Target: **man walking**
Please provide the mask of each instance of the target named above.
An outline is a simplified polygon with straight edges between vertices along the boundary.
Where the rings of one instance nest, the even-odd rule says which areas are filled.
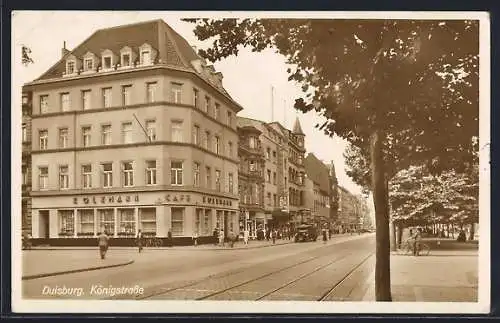
[[[243,236],[244,240],[244,244],[247,245],[248,245],[249,236],[249,232],[248,230],[244,230],[244,234]]]
[[[105,259],[105,256],[108,249],[109,238],[104,230],[102,233],[99,233],[98,240],[98,244],[99,246],[101,259]]]
[[[141,252],[143,248],[143,236],[141,231],[139,228],[138,233],[136,239],[136,241],[138,248],[139,253],[141,253]]]

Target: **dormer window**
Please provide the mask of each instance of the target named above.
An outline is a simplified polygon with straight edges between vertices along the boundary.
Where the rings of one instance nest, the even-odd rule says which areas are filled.
[[[145,50],[141,51],[141,57],[142,65],[150,65],[151,63],[151,52],[148,50]]]
[[[128,66],[130,66],[130,60],[131,62],[130,55],[130,54],[126,53],[128,54],[123,54],[122,57],[122,65],[123,67]]]
[[[76,65],[75,61],[68,61],[66,65],[66,74],[72,74],[76,73]]]
[[[83,71],[86,72],[92,72],[96,70],[97,64],[97,58],[95,54],[91,52],[87,52],[83,57]]]
[[[154,48],[150,45],[148,43],[144,43],[146,44],[141,45],[139,49],[140,60],[140,64],[144,66],[151,65],[152,65],[155,60],[156,56],[156,52]]]
[[[133,52],[131,48],[127,46],[124,46],[120,51],[120,68],[127,68],[132,67],[136,58],[136,56],[135,52]]]
[[[112,60],[111,56],[105,56],[107,57],[103,57],[103,69],[111,69],[112,64]]]
[[[84,70],[87,71],[93,70],[93,59],[91,58],[87,58],[89,59],[85,59],[84,64]]]

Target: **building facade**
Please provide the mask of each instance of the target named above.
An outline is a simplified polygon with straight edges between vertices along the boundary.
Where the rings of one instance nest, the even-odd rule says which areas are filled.
[[[278,227],[299,222],[304,212],[304,189],[305,191],[303,156],[305,152],[304,143],[304,134],[297,118],[293,132],[287,129],[277,122],[268,123],[248,118],[238,117],[238,123],[240,135],[240,169],[244,172],[239,175],[240,181],[240,202],[242,206],[242,214],[247,213],[248,221],[252,224],[251,228],[261,228],[265,231],[273,227]],[[260,198],[251,206],[245,202],[245,195],[251,194]],[[245,174],[249,168],[256,169],[254,178],[249,178]],[[253,154],[249,151],[247,146],[256,147]]]
[[[305,159],[304,162],[306,173],[306,208],[311,209],[311,219],[309,220],[319,225],[326,225],[330,226],[331,222],[330,215],[330,196],[331,192],[330,187],[329,170],[322,161],[317,158],[313,153],[309,153]]]
[[[25,85],[23,91],[31,91],[33,96],[32,115],[33,146],[32,153],[32,238],[55,244],[93,243],[93,237],[103,230],[125,244],[132,243],[139,229],[148,235],[164,238],[171,234],[175,243],[191,243],[191,237],[196,234],[203,239],[212,235],[214,228],[224,229],[225,233],[239,231],[238,176],[238,139],[236,115],[242,108],[231,98],[222,85],[222,75],[200,58],[189,44],[162,20],[98,30],[71,52],[63,48],[61,59],[38,79]]]
[[[32,103],[33,103],[31,91],[23,91],[22,96],[22,160],[21,164],[22,180],[22,200],[21,198],[22,204],[22,230],[23,234],[31,234],[31,197],[30,197],[32,181],[31,152],[32,138],[31,123]]]
[[[337,227],[340,232],[350,232],[359,230],[363,227],[363,223],[365,216],[369,213],[365,198],[353,194],[340,185],[339,187],[339,207],[338,214]]]

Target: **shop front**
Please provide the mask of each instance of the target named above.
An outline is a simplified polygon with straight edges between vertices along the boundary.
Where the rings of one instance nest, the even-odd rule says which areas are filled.
[[[67,245],[95,245],[98,234],[104,231],[111,237],[111,245],[133,245],[139,229],[143,232],[145,237],[157,237],[167,244],[167,238],[171,236],[173,245],[191,245],[195,234],[199,237],[198,243],[212,242],[212,233],[215,228],[223,228],[226,235],[232,231],[239,235],[238,218],[238,199],[211,195],[195,192],[157,191],[159,192],[138,192],[128,193],[43,196],[33,196],[32,221],[32,235],[34,244]]]

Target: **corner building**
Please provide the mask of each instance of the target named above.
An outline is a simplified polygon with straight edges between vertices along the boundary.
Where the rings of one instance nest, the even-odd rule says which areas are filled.
[[[232,231],[238,234],[238,137],[236,129],[236,114],[242,109],[222,87],[222,75],[200,58],[188,43],[161,19],[137,24],[98,30],[72,51],[62,49],[62,58],[38,79],[24,86],[23,91],[31,91],[34,101],[32,115],[33,146],[32,155],[32,235],[36,242],[63,245],[95,245],[95,236],[104,230],[114,238],[112,244],[132,245],[139,228],[147,235],[165,238],[171,232],[174,244],[191,244],[193,235],[198,234],[201,243],[209,241],[214,228],[223,228],[226,234]]]

